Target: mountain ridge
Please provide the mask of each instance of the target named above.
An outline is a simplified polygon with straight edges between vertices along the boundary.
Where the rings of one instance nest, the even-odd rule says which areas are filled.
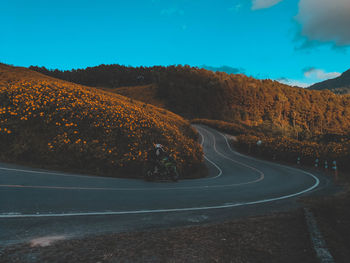
[[[327,89],[335,93],[336,94],[350,94],[350,69],[341,74],[339,77],[332,79],[326,80],[312,85],[307,89],[316,90],[322,90]]]

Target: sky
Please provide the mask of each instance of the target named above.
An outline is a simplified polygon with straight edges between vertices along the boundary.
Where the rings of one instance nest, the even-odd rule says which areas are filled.
[[[0,15],[0,62],[25,67],[35,65],[61,69],[83,68],[103,64],[118,64],[134,66],[173,65],[180,64],[207,68],[213,70],[224,70],[230,73],[241,73],[261,79],[271,78],[291,85],[307,86],[313,83],[338,76],[350,68],[350,0],[150,0],[31,0],[1,0]]]

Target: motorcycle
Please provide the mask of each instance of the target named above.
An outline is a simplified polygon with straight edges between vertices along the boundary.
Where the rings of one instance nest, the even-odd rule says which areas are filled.
[[[160,181],[167,180],[165,181],[171,180],[175,182],[177,182],[179,178],[179,176],[176,167],[176,163],[168,157],[165,157],[159,161],[156,166],[149,170],[145,173],[145,180],[147,181],[151,181],[160,180]]]

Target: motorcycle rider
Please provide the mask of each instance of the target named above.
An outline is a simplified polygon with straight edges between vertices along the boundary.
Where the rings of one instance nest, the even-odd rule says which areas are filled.
[[[148,154],[148,158],[149,162],[152,167],[150,171],[152,170],[152,172],[146,174],[146,180],[153,180],[156,178],[153,176],[159,176],[162,172],[165,168],[164,172],[166,172],[165,176],[170,176],[173,181],[177,181],[179,177],[178,173],[176,169],[176,162],[174,158],[173,158],[166,152],[161,144],[156,144],[154,148],[150,150]]]
[[[154,148],[150,151],[149,155],[149,159],[154,168],[154,173],[158,173],[159,169],[160,162],[162,161],[164,157],[167,157],[167,155],[162,145],[160,144],[156,144]]]

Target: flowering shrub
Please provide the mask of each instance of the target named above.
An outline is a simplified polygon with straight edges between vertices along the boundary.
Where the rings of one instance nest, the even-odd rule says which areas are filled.
[[[177,115],[159,108],[138,102],[133,102],[122,96],[48,77],[26,69],[0,65],[0,136],[1,158],[10,161],[21,161],[87,171],[94,173],[113,176],[139,176],[147,163],[147,152],[156,143],[162,143],[176,160],[183,176],[189,175],[192,170],[202,162],[203,158],[202,150],[196,140],[196,134],[191,128],[188,122]]]
[[[231,142],[238,151],[259,156],[269,159],[275,159],[290,162],[295,164],[298,157],[302,158],[300,163],[313,166],[317,157],[322,162],[327,160],[329,164],[333,161],[336,160],[338,164],[338,168],[343,171],[350,171],[350,139],[346,136],[340,136],[343,138],[338,142],[320,142],[308,140],[301,141],[283,136],[272,136],[273,133],[261,130],[257,127],[250,127],[240,123],[230,123],[218,120],[194,119],[191,123],[197,123],[206,125],[212,127],[228,134],[236,135],[236,140]],[[263,141],[260,145],[256,144],[259,140]]]
[[[339,169],[345,172],[350,172],[350,167],[349,163],[350,157],[350,140],[342,143],[337,143],[333,142],[325,144],[309,141],[300,141],[284,137],[259,137],[251,135],[238,135],[236,141],[232,142],[235,148],[239,151],[263,156],[264,158],[281,160],[287,162],[296,163],[298,157],[301,157],[301,164],[313,166],[317,157],[321,162],[328,161],[329,164],[336,159]],[[261,145],[257,145],[258,140],[262,141]]]

